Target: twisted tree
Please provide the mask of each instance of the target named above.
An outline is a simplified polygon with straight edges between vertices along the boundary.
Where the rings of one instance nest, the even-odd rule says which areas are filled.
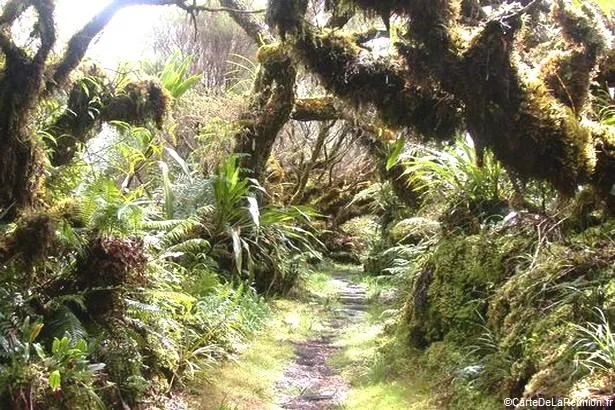
[[[572,194],[579,184],[591,183],[613,211],[615,132],[610,128],[593,122],[588,114],[589,88],[594,79],[613,87],[613,22],[588,2],[577,8],[565,0],[504,1],[486,2],[450,0],[327,0],[321,12],[329,11],[328,27],[320,28],[307,15],[307,0],[270,1],[266,16],[269,27],[240,0],[219,0],[219,8],[182,0],[114,0],[71,38],[57,63],[51,63],[50,55],[56,41],[53,0],[8,0],[0,16],[0,49],[6,58],[0,79],[0,137],[4,148],[0,154],[0,216],[13,219],[18,210],[36,203],[42,180],[45,159],[28,125],[29,116],[38,103],[67,84],[69,76],[82,60],[93,38],[101,31],[119,9],[133,5],[175,5],[193,14],[202,11],[226,11],[262,49],[259,54],[260,67],[250,105],[236,139],[236,152],[247,154],[242,165],[260,177],[278,132],[294,113],[300,115],[302,101],[295,101],[295,76],[299,63],[320,77],[323,86],[346,107],[354,107],[354,119],[367,112],[376,112],[380,127],[411,130],[417,138],[445,141],[460,131],[470,132],[480,157],[484,149],[491,149],[502,163],[522,177],[547,180],[565,194]],[[376,37],[387,36],[387,31],[347,32],[343,29],[352,16],[360,12],[381,16],[388,30],[391,15],[396,15],[398,39],[386,57],[376,57],[365,43]],[[12,39],[10,27],[31,7],[38,17],[33,34],[38,40],[38,49],[32,52],[18,47]],[[535,28],[537,20],[549,25],[555,35],[546,35]],[[336,114],[329,110],[316,117],[329,120]],[[66,117],[59,128],[74,130]],[[277,29],[283,44],[278,44],[271,28]]]
[[[82,61],[92,41],[105,27],[119,10],[134,5],[160,5],[176,6],[193,14],[203,11],[230,11],[229,7],[213,8],[185,0],[113,0],[70,38],[62,55],[52,59],[52,51],[56,45],[55,0],[8,0],[0,12],[0,50],[4,56],[0,74],[0,143],[3,148],[0,154],[0,219],[14,219],[21,209],[37,205],[42,187],[46,158],[30,127],[30,117],[39,103],[67,85],[70,75]],[[17,45],[12,37],[11,29],[18,19],[31,9],[35,10],[36,20],[32,31],[33,43],[39,47],[33,51]],[[74,140],[79,140],[95,123],[71,114],[61,117],[55,127],[61,132],[70,131]],[[118,104],[125,108],[130,104],[125,95],[121,98],[109,99],[105,115],[110,119],[116,119]],[[73,148],[70,142],[65,151],[57,153],[53,159],[56,164],[71,160]],[[72,90],[69,103],[77,108],[83,108],[83,99],[78,90]],[[246,15],[241,22],[250,22],[249,11],[242,7],[235,12]],[[149,89],[146,94],[156,94],[155,90]],[[82,115],[88,115],[87,111],[80,110]],[[244,28],[250,29],[249,24],[243,24]]]
[[[505,166],[523,178],[549,181],[564,194],[571,195],[580,184],[592,184],[613,209],[612,187],[615,182],[613,163],[614,132],[612,128],[591,122],[588,107],[590,85],[595,78],[603,79],[605,87],[612,86],[613,23],[595,6],[585,2],[579,9],[567,1],[493,2],[490,15],[476,2],[409,0],[380,1],[364,0],[327,1],[327,8],[336,16],[365,12],[382,16],[386,21],[391,14],[397,15],[400,26],[393,52],[385,57],[376,57],[358,41],[364,35],[338,30],[347,19],[336,19],[336,29],[318,29],[301,14],[305,8],[296,4],[285,8],[282,2],[270,2],[270,8],[283,8],[269,11],[271,22],[287,39],[285,45],[292,49],[294,58],[320,77],[324,86],[334,95],[353,107],[375,109],[380,119],[389,127],[412,129],[417,138],[445,141],[460,131],[470,132],[481,160],[483,149],[490,149]],[[555,35],[545,36],[533,28],[536,18],[546,22]],[[538,53],[531,48],[554,51]]]

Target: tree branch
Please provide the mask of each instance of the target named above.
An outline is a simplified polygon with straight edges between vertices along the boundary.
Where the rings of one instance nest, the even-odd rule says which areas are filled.
[[[114,0],[98,14],[94,17],[79,31],[69,40],[66,52],[60,62],[56,67],[52,76],[48,79],[45,90],[45,94],[49,94],[59,87],[64,84],[70,74],[78,65],[85,55],[92,41],[105,27],[119,10],[129,6],[138,5],[177,5],[178,0]]]
[[[307,28],[302,36],[296,39],[295,49],[296,55],[306,66],[311,71],[319,76],[326,89],[356,107],[371,103],[377,110],[384,122],[393,127],[412,127],[422,135],[439,140],[449,140],[462,125],[456,103],[450,95],[435,87],[421,87],[413,82],[406,71],[384,59],[376,59],[356,45],[348,35],[340,35],[330,32],[318,33]]]
[[[290,117],[294,120],[303,122],[312,121],[328,121],[342,119],[342,114],[338,112],[333,103],[333,98],[329,97],[322,97],[318,98],[307,98],[296,100]]]
[[[42,66],[44,64],[56,41],[56,33],[54,16],[55,6],[53,0],[33,0],[32,4],[38,14],[38,27],[41,43],[40,47],[33,60],[34,63]]]
[[[10,0],[5,6],[2,14],[0,17],[0,47],[8,58],[19,56],[20,57],[24,57],[25,53],[14,44],[10,32],[10,27],[20,15],[24,13],[31,4],[31,0]]]
[[[177,0],[176,5],[180,8],[186,11],[191,12],[205,11],[206,12],[226,12],[238,14],[256,14],[265,13],[267,9],[259,9],[251,10],[242,8],[226,7],[220,7],[214,8],[201,5],[189,5],[184,2],[186,1]]]
[[[17,18],[31,6],[31,0],[10,0],[5,6],[2,14],[0,17],[0,26],[7,26],[12,25]]]
[[[226,8],[233,19],[258,45],[265,44],[269,44],[275,42],[275,39],[264,22],[258,19],[252,14],[245,12],[248,10],[245,4],[242,0],[219,0],[222,7]]]

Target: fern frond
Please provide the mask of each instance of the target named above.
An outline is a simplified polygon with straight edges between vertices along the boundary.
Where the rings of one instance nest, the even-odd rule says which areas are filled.
[[[47,338],[51,340],[55,338],[60,339],[64,337],[68,337],[72,343],[82,340],[85,340],[89,337],[87,331],[80,320],[71,309],[64,305],[60,305],[53,313],[50,319],[46,321],[44,331]]]
[[[206,250],[210,249],[210,244],[207,240],[199,238],[193,238],[195,239],[190,239],[169,247],[165,253],[173,253],[178,252],[192,254],[197,254]]]
[[[161,246],[167,248],[172,246],[178,243],[185,241],[189,239],[193,239],[195,232],[199,229],[205,228],[200,219],[196,217],[190,217],[180,222],[168,232],[164,236],[161,241]]]

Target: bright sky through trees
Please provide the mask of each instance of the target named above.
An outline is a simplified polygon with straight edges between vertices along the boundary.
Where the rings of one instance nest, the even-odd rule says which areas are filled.
[[[171,7],[133,6],[120,11],[102,33],[88,52],[88,56],[111,68],[121,61],[135,61],[151,55],[151,36],[153,27],[165,14],[178,12]],[[56,16],[60,33],[60,44],[64,45],[66,40],[108,4],[111,0],[58,0]]]

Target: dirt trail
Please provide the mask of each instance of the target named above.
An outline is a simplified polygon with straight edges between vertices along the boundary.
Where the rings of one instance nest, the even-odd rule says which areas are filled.
[[[331,280],[339,291],[337,295],[340,307],[336,307],[324,323],[324,329],[319,332],[315,338],[294,343],[296,351],[294,360],[285,371],[282,379],[276,384],[276,388],[278,400],[277,405],[283,409],[299,409],[303,410],[332,409],[342,405],[351,387],[348,382],[328,367],[327,361],[340,347],[336,345],[336,340],[343,335],[345,329],[363,318],[367,309],[366,286],[353,284],[344,276],[338,275]]]

